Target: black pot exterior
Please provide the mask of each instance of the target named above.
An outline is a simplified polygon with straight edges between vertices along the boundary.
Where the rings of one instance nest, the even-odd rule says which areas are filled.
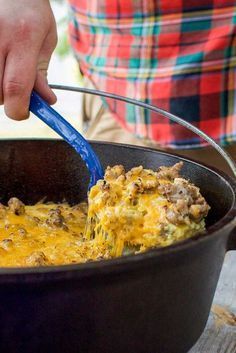
[[[197,239],[193,239],[162,250],[158,249],[140,255],[125,257],[109,261],[51,268],[0,270],[0,318],[2,323],[0,331],[0,351],[11,353],[55,353],[122,353],[126,352],[145,353],[183,353],[188,351],[196,341],[205,327],[226,250],[228,246],[229,234],[235,226],[235,183],[199,165],[186,161],[183,173],[201,187],[212,208],[209,218],[209,235]],[[26,202],[35,202],[47,194],[49,200],[60,201],[65,197],[72,203],[85,198],[88,179],[85,168],[79,158],[64,142],[52,141],[0,141],[0,159],[2,167],[0,171],[0,192],[4,200],[13,195],[20,197]],[[152,168],[162,165],[175,163],[180,158],[154,151],[114,145],[94,144],[96,149],[104,165],[122,163],[128,168],[140,164]]]
[[[236,250],[236,225],[231,232],[229,238],[227,250]],[[234,212],[235,216],[234,216],[236,220],[236,209]]]

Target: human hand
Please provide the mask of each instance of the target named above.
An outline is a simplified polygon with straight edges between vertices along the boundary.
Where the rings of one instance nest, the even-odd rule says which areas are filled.
[[[5,113],[9,117],[16,120],[21,120],[26,119],[29,115],[29,107],[30,95],[33,88],[50,104],[56,103],[56,97],[48,85],[46,76],[50,59],[57,42],[57,36],[55,20],[48,0],[0,0],[0,104],[4,104]]]

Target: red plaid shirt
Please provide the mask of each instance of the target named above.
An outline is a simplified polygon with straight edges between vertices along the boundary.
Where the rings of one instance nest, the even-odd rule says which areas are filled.
[[[236,142],[236,11],[235,0],[70,0],[71,8],[70,34],[72,44],[83,74],[89,77],[98,89],[144,101],[162,108],[187,120],[204,131],[210,136],[223,145]],[[163,118],[158,117],[155,113],[149,112],[109,100],[107,104],[115,119],[126,129],[138,136],[167,147],[186,148],[202,146],[204,142],[180,126]]]

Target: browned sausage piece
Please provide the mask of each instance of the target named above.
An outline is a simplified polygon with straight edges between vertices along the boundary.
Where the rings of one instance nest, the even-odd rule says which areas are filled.
[[[11,211],[15,214],[18,215],[23,215],[25,212],[25,207],[24,203],[17,198],[15,197],[11,198],[8,202],[8,204],[10,211]]]

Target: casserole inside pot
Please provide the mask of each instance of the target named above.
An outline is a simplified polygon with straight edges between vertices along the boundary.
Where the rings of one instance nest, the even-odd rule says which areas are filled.
[[[100,180],[91,189],[88,194],[88,206],[86,202],[72,206],[67,203],[46,203],[41,201],[34,205],[24,205],[18,198],[11,198],[6,206],[0,204],[0,267],[46,266],[88,262],[119,257],[123,255],[138,254],[154,248],[164,247],[205,232],[205,220],[210,207],[202,196],[199,189],[180,175],[183,161],[169,167],[162,167],[156,171],[139,166],[126,171],[122,165],[106,168],[104,178]]]

